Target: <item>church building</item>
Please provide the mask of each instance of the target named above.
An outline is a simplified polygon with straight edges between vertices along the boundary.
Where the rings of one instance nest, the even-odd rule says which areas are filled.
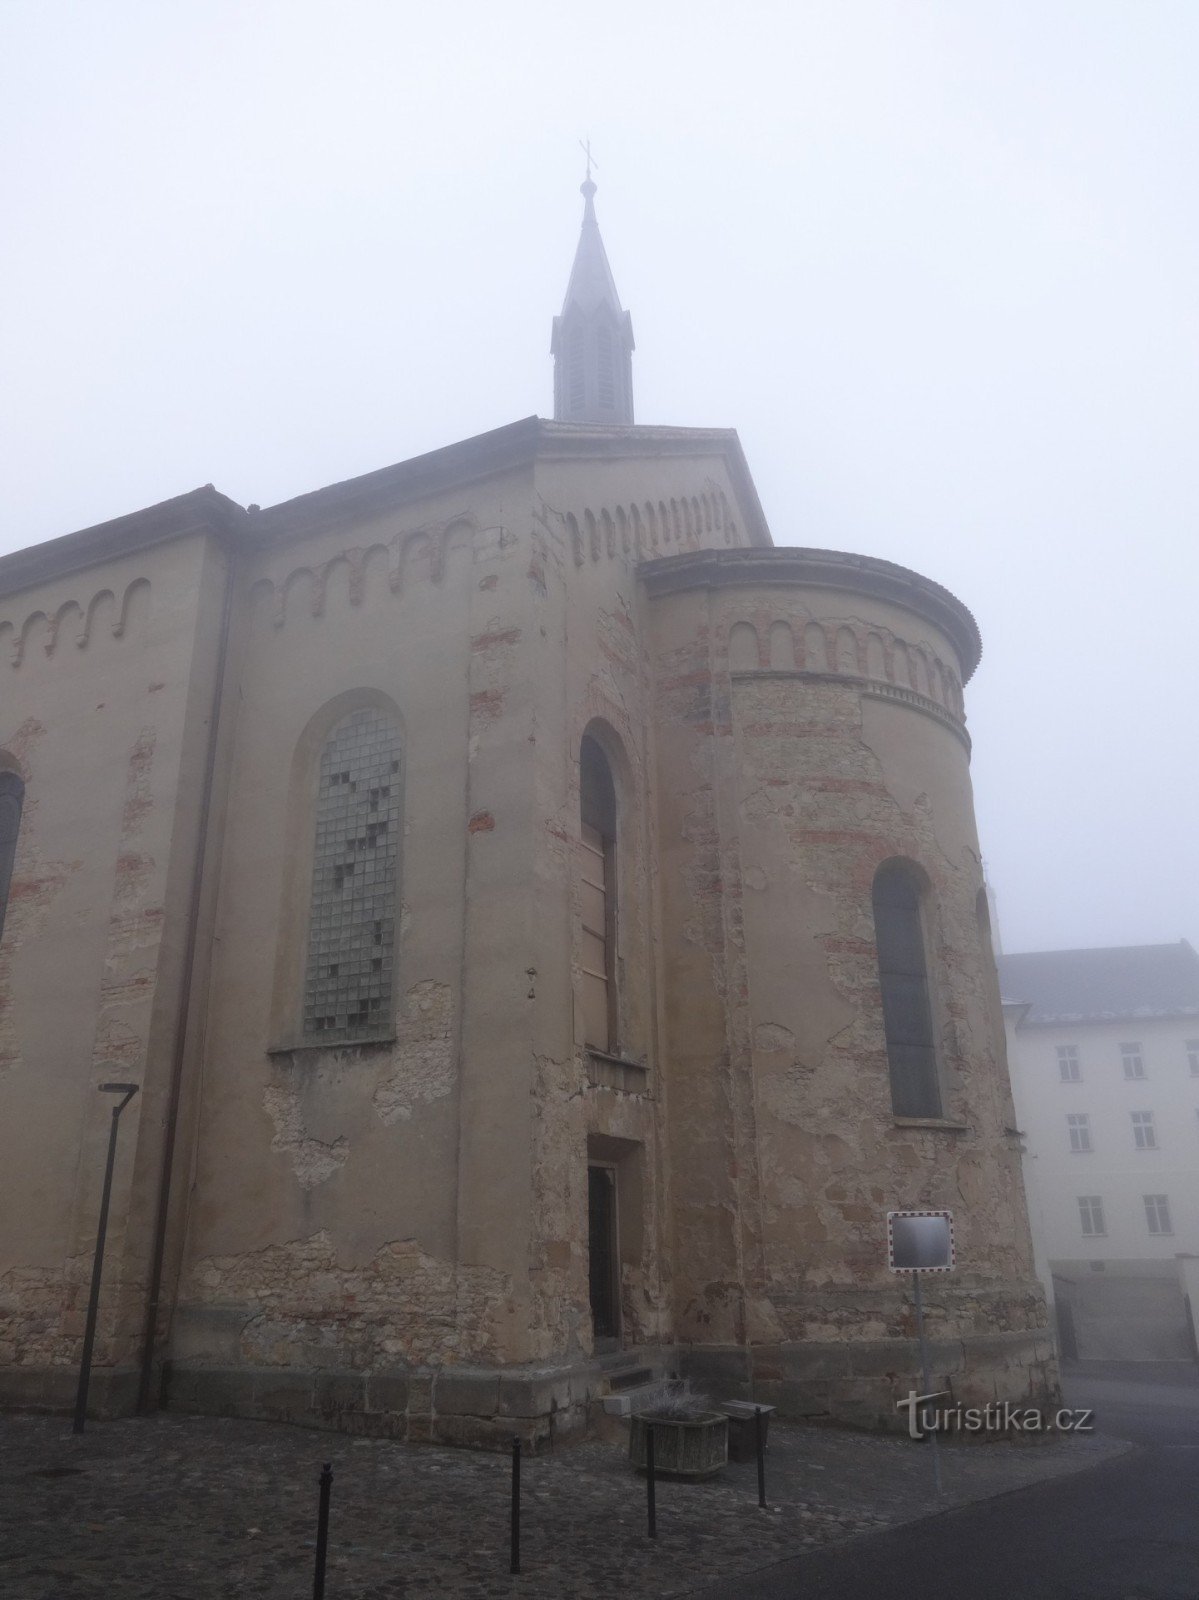
[[[472,1443],[583,1432],[604,1398],[675,1373],[705,1392],[871,1427],[904,1425],[897,1404],[919,1380],[910,1284],[887,1266],[888,1209],[951,1208],[958,1265],[925,1286],[934,1385],[963,1403],[1052,1400],[1057,1370],[1032,1257],[972,798],[962,692],[982,649],[972,614],[939,584],[883,559],[773,543],[735,432],[633,423],[632,332],[600,239],[589,178],[579,250],[553,334],[554,420],[531,418],[267,509],[244,509],[209,487],[0,559],[0,1404],[68,1407],[75,1387],[115,1081],[140,1086],[120,1123],[91,1399],[108,1414],[157,1407],[323,1423],[378,1435]]]

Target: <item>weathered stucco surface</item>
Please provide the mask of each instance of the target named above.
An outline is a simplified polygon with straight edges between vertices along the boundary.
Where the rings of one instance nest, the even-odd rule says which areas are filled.
[[[672,1008],[668,1120],[678,1229],[676,1332],[684,1341],[745,1349],[724,1367],[789,1405],[883,1423],[908,1385],[913,1327],[908,1286],[888,1273],[880,1241],[887,1209],[949,1207],[955,1212],[960,1271],[930,1285],[931,1321],[958,1394],[1044,1394],[1052,1383],[1052,1350],[1031,1259],[1003,1048],[992,1000],[993,957],[976,913],[982,880],[957,687],[961,669],[951,642],[918,616],[794,581],[765,588],[712,573],[702,585],[676,587],[663,570],[656,607],[663,760],[672,774],[662,832],[680,842],[664,855],[668,991]],[[894,857],[914,864],[927,878],[925,909],[944,1116],[922,1124],[892,1114],[871,905],[874,872]],[[910,661],[896,686],[899,629],[922,658],[916,692]],[[872,1349],[870,1371],[857,1370],[850,1344]]]
[[[224,559],[197,535],[0,597],[0,761],[25,782],[25,802],[0,957],[0,1116],[5,1130],[0,1175],[0,1279],[7,1287],[0,1311],[0,1342],[13,1351],[8,1388],[17,1398],[35,1398],[44,1379],[77,1361],[112,1101],[96,1092],[100,1082],[128,1079],[142,1088],[123,1118],[110,1224],[101,1330],[109,1372],[126,1370],[133,1356],[146,1285],[149,1214],[160,1151],[164,1071],[182,981],[181,934],[196,836],[205,715],[211,704]]]

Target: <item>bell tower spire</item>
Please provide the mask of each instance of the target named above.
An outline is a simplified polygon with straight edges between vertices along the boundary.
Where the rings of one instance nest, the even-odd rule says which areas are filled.
[[[594,200],[597,186],[592,179],[589,146],[587,150],[587,175],[580,189],[585,201],[582,228],[561,314],[554,318],[551,349],[554,360],[554,418],[559,422],[633,424],[631,356],[634,346],[631,317],[621,306],[596,219]]]

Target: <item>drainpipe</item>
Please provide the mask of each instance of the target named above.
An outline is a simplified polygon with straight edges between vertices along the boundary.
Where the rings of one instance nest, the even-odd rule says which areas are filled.
[[[186,1046],[193,994],[193,980],[209,828],[209,814],[215,775],[218,730],[234,592],[235,559],[232,544],[222,541],[226,562],[225,585],[204,772],[185,943],[182,983],[173,1040],[170,1082],[143,1335],[137,1408],[139,1414],[157,1409],[157,1396],[152,1395],[158,1314],[161,1297],[179,1109],[181,1099]]]

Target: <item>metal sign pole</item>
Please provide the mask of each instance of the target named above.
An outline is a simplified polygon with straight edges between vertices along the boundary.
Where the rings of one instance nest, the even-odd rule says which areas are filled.
[[[928,1353],[924,1325],[919,1269],[912,1269],[912,1275],[920,1355],[923,1390],[924,1394],[932,1394]],[[939,1498],[943,1493],[941,1464],[939,1450],[939,1431],[935,1426],[931,1431],[935,1486]]]

